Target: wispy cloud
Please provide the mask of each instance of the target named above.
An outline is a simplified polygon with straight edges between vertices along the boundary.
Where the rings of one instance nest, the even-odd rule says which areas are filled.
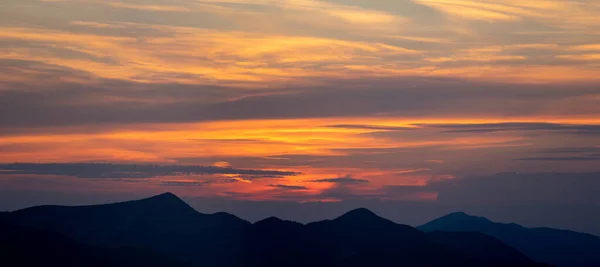
[[[107,4],[112,7],[119,8],[133,9],[150,11],[167,12],[191,12],[192,10],[186,7],[180,6],[176,6],[154,5],[147,5],[131,4],[120,2],[108,2]]]
[[[566,161],[600,161],[600,156],[596,155],[590,155],[588,156],[567,156],[545,157],[538,157],[520,158],[517,160],[524,161],[553,161],[557,162]]]
[[[304,186],[290,185],[275,184],[271,184],[268,186],[281,189],[292,190],[308,190],[308,188]]]
[[[210,181],[163,181],[159,184],[162,186],[173,186],[177,187],[196,186],[202,186],[211,183]]]
[[[8,174],[27,174],[50,175],[59,175],[72,176],[80,178],[151,178],[169,176],[183,176],[207,174],[268,175],[293,176],[300,174],[296,172],[275,171],[265,170],[254,170],[225,168],[210,166],[160,165],[136,164],[116,164],[94,163],[49,163],[45,164],[37,163],[15,163],[11,164],[0,164],[0,170],[7,171]]]
[[[350,129],[371,130],[377,130],[392,131],[396,131],[413,130],[417,128],[415,127],[403,126],[388,126],[382,125],[384,126],[372,125],[329,125],[325,127],[335,128]]]
[[[452,17],[470,20],[481,20],[491,22],[521,22],[527,20],[535,20],[550,26],[561,28],[579,29],[597,25],[600,23],[594,16],[600,9],[596,2],[587,0],[575,1],[564,1],[542,0],[527,1],[509,0],[493,0],[489,1],[479,0],[417,0],[417,2],[437,9]],[[568,14],[577,14],[579,17],[569,17]]]
[[[443,132],[450,133],[486,133],[510,131],[561,131],[569,133],[582,134],[600,134],[600,125],[570,124],[546,123],[512,123],[508,122],[506,123],[471,124],[438,124],[424,125],[425,127],[438,128],[443,130]]]
[[[562,147],[560,148],[555,148],[543,149],[536,152],[538,153],[548,154],[579,153],[600,153],[600,147]]]
[[[344,185],[355,184],[366,184],[370,182],[368,180],[360,179],[353,178],[352,176],[348,175],[343,177],[337,178],[328,178],[313,180],[309,182],[318,183],[328,183]]]
[[[341,78],[358,77],[393,77],[404,76],[459,77],[468,79],[506,81],[508,76],[518,83],[564,81],[597,80],[593,66],[571,63],[583,61],[593,65],[598,55],[590,52],[582,56],[581,51],[593,52],[598,42],[564,37],[559,40],[544,38],[524,39],[515,37],[514,28],[535,28],[536,23],[545,23],[566,35],[574,32],[559,27],[567,25],[593,28],[598,23],[594,18],[599,9],[592,1],[562,2],[544,1],[526,2],[507,1],[428,0],[372,5],[347,5],[325,1],[241,1],[157,1],[145,5],[135,1],[95,1],[35,2],[31,10],[76,6],[84,15],[76,16],[67,12],[64,19],[49,22],[45,28],[4,26],[0,34],[4,53],[0,53],[2,59],[25,59],[45,64],[83,71],[100,78],[145,82],[174,82],[194,84],[213,84],[258,87],[265,84],[301,83],[308,84],[316,82],[315,77]],[[447,20],[434,13],[403,13],[402,10],[424,10],[422,4],[461,18],[523,24],[522,27],[482,26],[493,27],[499,38],[480,36],[478,27],[465,28],[462,32],[472,32],[474,41],[460,42],[464,37],[455,30],[466,25],[460,21]],[[111,61],[107,62],[89,61],[82,56],[67,58],[55,48],[66,48]],[[88,6],[112,6],[101,14],[91,12]],[[487,65],[482,68],[473,68],[474,63]],[[23,47],[23,43],[35,45],[39,48]],[[17,25],[30,25],[29,20]],[[18,78],[34,82],[26,76]],[[18,18],[36,17],[30,14]],[[9,4],[8,9],[19,10]],[[17,39],[21,44],[10,44]]]

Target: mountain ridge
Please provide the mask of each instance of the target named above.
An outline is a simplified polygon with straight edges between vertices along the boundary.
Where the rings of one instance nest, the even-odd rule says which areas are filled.
[[[40,206],[12,212],[5,215],[11,223],[45,231],[53,231],[86,245],[110,248],[131,247],[157,251],[191,266],[260,267],[274,267],[285,266],[294,267],[313,266],[320,267],[365,266],[462,266],[542,266],[525,259],[498,260],[485,254],[475,256],[472,249],[455,249],[459,244],[450,239],[451,244],[437,242],[429,235],[408,225],[398,224],[382,217],[365,208],[354,209],[334,219],[304,224],[283,220],[272,216],[253,224],[228,213],[203,214],[195,210],[171,192],[158,195],[139,200],[100,205],[66,207],[62,206]],[[498,250],[507,251],[511,249],[500,242]]]
[[[465,213],[459,214],[453,213],[433,220],[416,228],[426,232],[440,231],[453,232],[473,232],[482,233],[494,237],[515,248],[535,261],[548,263],[560,267],[585,267],[600,266],[600,237],[585,233],[581,233],[569,230],[556,229],[545,227],[540,227],[528,228],[515,223],[501,223],[495,222],[483,217],[472,216]]]

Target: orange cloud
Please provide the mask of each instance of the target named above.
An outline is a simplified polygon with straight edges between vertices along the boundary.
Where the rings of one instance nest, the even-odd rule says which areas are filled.
[[[334,186],[330,184],[312,183],[310,181],[353,174],[356,178],[367,179],[372,182],[363,188],[372,190],[387,185],[400,185],[421,186],[426,184],[432,175],[418,173],[424,168],[411,169],[399,168],[384,170],[365,167],[349,168],[339,168],[328,166],[320,166],[318,161],[303,160],[303,166],[295,165],[286,166],[269,164],[268,162],[277,163],[278,159],[265,159],[270,156],[279,155],[283,158],[299,154],[314,157],[339,157],[352,156],[351,149],[405,149],[438,146],[461,150],[470,149],[474,150],[504,147],[517,147],[530,146],[530,140],[518,134],[511,134],[431,135],[397,138],[378,137],[368,134],[380,132],[387,127],[394,127],[427,124],[446,124],[451,123],[466,124],[507,122],[501,118],[475,119],[415,119],[405,120],[394,118],[348,118],[344,119],[313,119],[246,121],[230,121],[159,126],[137,131],[118,129],[107,132],[21,135],[0,137],[0,146],[14,146],[11,150],[5,150],[0,156],[0,162],[116,162],[141,162],[175,164],[181,158],[203,158],[209,160],[209,164],[221,167],[236,166],[224,161],[213,161],[217,159],[237,157],[262,159],[262,168],[303,172],[301,176],[284,177],[276,183],[292,186],[302,186],[307,188],[303,194],[316,195]],[[220,191],[234,188],[250,194],[269,192],[275,188],[267,186],[274,181],[264,180],[250,180],[243,177],[231,177],[244,185],[213,185]],[[545,122],[568,123],[600,123],[599,119],[574,120],[545,118]],[[373,128],[337,128],[324,126],[342,124],[370,124]],[[439,158],[440,154],[430,154],[438,157],[434,161],[429,157],[423,158],[422,163],[444,164],[446,159]],[[524,118],[508,122],[537,122],[539,118]]]
[[[157,84],[211,85],[224,90],[236,90],[235,94],[224,93],[219,99],[236,100],[270,94],[293,94],[301,90],[318,90],[317,85],[336,82],[341,97],[347,88],[342,82],[404,77],[465,79],[489,83],[546,84],[597,83],[600,78],[598,67],[600,46],[598,40],[600,6],[596,1],[512,0],[458,0],[354,1],[355,5],[312,0],[246,0],[154,1],[148,5],[136,1],[110,1],[88,0],[65,1],[45,0],[29,4],[27,8],[11,3],[4,5],[2,14],[16,23],[0,26],[0,88],[1,92],[32,92],[78,85],[95,90],[96,83],[111,86],[124,82],[140,88]],[[351,189],[362,196],[376,196],[385,185],[424,187],[434,174],[409,174],[415,170],[440,168],[443,175],[460,168],[461,156],[484,157],[495,164],[504,164],[498,155],[489,155],[479,151],[509,152],[546,146],[556,141],[554,136],[533,137],[513,132],[498,132],[486,134],[442,134],[422,129],[418,124],[530,122],[585,124],[600,124],[593,105],[599,98],[587,96],[558,100],[562,117],[541,116],[547,110],[556,110],[556,106],[541,106],[527,114],[504,118],[475,114],[452,117],[402,117],[387,113],[374,117],[357,116],[334,118],[213,121],[198,123],[103,125],[93,132],[86,126],[55,129],[51,127],[0,135],[0,162],[28,161],[43,162],[89,162],[96,161],[175,164],[194,162],[222,167],[257,164],[261,167],[303,172],[299,177],[278,177],[276,182],[237,176],[224,177],[236,182],[196,186],[184,189],[201,194],[225,195],[248,199],[273,199],[288,195],[322,201],[340,201],[335,197],[322,195],[337,185],[310,181],[348,175],[371,182]],[[103,101],[107,103],[155,105],[187,101],[137,96],[100,96],[93,99],[76,99],[77,104],[93,106]],[[170,186],[197,185],[194,179],[164,177]],[[392,127],[421,129],[420,134],[396,134]],[[151,181],[142,185],[150,190],[161,190],[161,181]],[[415,198],[434,200],[435,193],[416,193]],[[402,150],[419,149],[412,157],[402,157]],[[372,127],[331,127],[327,125],[368,125]],[[574,105],[587,112],[569,114]],[[307,189],[289,193],[284,186]],[[587,136],[569,142],[595,141]],[[377,86],[366,85],[363,90],[378,90]],[[106,184],[103,188],[119,187]]]
[[[81,21],[71,20],[66,13],[66,25],[44,28],[22,27],[2,27],[0,34],[2,40],[24,42],[29,44],[5,47],[0,54],[0,60],[29,60],[77,72],[88,73],[89,77],[71,80],[77,83],[93,82],[90,77],[150,83],[177,83],[223,85],[258,88],[286,84],[318,85],[317,78],[344,79],[358,77],[389,77],[408,76],[447,77],[493,81],[511,80],[517,82],[567,82],[585,80],[597,80],[597,71],[590,65],[560,64],[548,64],[546,58],[554,57],[579,61],[593,61],[596,57],[577,55],[582,51],[594,51],[595,46],[591,39],[582,45],[582,40],[561,37],[549,39],[542,35],[537,39],[548,43],[518,42],[513,35],[523,33],[504,28],[494,30],[500,38],[492,39],[482,36],[480,31],[460,21],[442,19],[437,26],[418,22],[423,20],[418,14],[400,14],[381,9],[329,3],[324,1],[253,1],[235,0],[172,4],[158,0],[156,5],[143,5],[128,1],[91,1],[40,2],[38,8],[43,9],[44,5],[109,5],[120,9],[149,11],[138,16],[151,19],[155,12],[174,12],[211,14],[217,16],[222,23],[234,23],[226,29],[212,28],[202,20],[178,23],[163,15],[158,23],[135,23],[115,13],[116,19]],[[596,15],[600,10],[593,2],[527,1],[419,0],[418,4],[430,6],[458,18],[527,24],[531,20],[555,28],[558,33],[573,34],[573,27],[590,36],[589,29],[599,25]],[[2,76],[4,80],[36,82],[25,69],[19,76],[14,74]],[[265,20],[274,21],[263,27],[254,23]],[[310,31],[303,31],[296,23],[310,27]],[[291,12],[289,16],[280,16],[278,12]],[[461,41],[466,35],[472,41]],[[430,44],[421,47],[418,43]]]
[[[142,5],[130,4],[119,2],[108,2],[108,5],[112,7],[119,8],[133,9],[144,10],[152,11],[167,12],[191,12],[192,10],[188,8],[184,7],[176,6],[151,5]]]

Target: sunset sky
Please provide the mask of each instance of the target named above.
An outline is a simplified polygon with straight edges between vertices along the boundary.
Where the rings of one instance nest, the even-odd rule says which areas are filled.
[[[171,191],[183,196],[262,201],[331,202],[369,199],[426,202],[440,201],[440,186],[506,172],[531,174],[550,173],[557,176],[533,186],[558,202],[600,205],[600,200],[585,189],[600,185],[600,181],[586,176],[578,179],[556,173],[600,173],[600,0],[137,0],[1,0],[0,5],[0,187],[3,192],[128,193],[150,194]],[[173,171],[160,172],[122,164],[155,164],[172,166]],[[50,165],[8,165],[12,163],[62,163],[60,172]],[[186,173],[180,165],[217,167]],[[550,194],[557,188],[573,188],[565,194]],[[70,163],[111,163],[115,165],[74,165]],[[524,189],[517,182],[510,192]]]

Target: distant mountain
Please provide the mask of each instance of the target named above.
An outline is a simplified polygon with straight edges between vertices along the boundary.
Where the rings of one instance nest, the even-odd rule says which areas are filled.
[[[564,230],[560,230],[548,228],[528,228],[515,224],[506,224],[493,222],[483,217],[470,216],[464,213],[453,213],[436,219],[417,228],[425,232],[440,231],[465,232],[476,232],[485,234],[496,238],[522,252],[530,258],[538,262],[543,262],[558,266],[580,267],[595,266],[600,266],[600,237],[587,234]]]
[[[470,246],[489,247],[489,238],[471,238],[471,234],[465,234],[463,238],[453,235],[446,238],[426,234],[412,227],[395,223],[380,217],[366,209],[353,210],[335,219],[312,223],[305,225],[272,217],[252,224],[226,213],[208,214],[198,213],[174,195],[168,193],[146,199],[106,205],[72,207],[52,206],[41,206],[13,212],[3,216],[10,224],[42,232],[38,234],[25,234],[24,239],[30,238],[34,239],[47,233],[55,232],[83,244],[82,246],[122,251],[124,247],[145,251],[156,251],[179,261],[193,266],[246,267],[289,267],[396,266],[521,266],[526,267],[541,266],[524,257],[517,257],[510,248],[504,246],[498,241],[494,245],[497,249],[510,252],[490,254],[486,251],[469,250],[464,248],[463,240],[471,240]],[[87,250],[81,251],[80,246],[69,243],[78,254],[88,255]],[[64,243],[58,237],[51,240]]]
[[[446,246],[475,259],[506,263],[514,266],[531,264],[533,261],[519,251],[509,246],[503,242],[491,236],[482,233],[472,232],[453,232],[435,231],[427,234],[437,243]]]

